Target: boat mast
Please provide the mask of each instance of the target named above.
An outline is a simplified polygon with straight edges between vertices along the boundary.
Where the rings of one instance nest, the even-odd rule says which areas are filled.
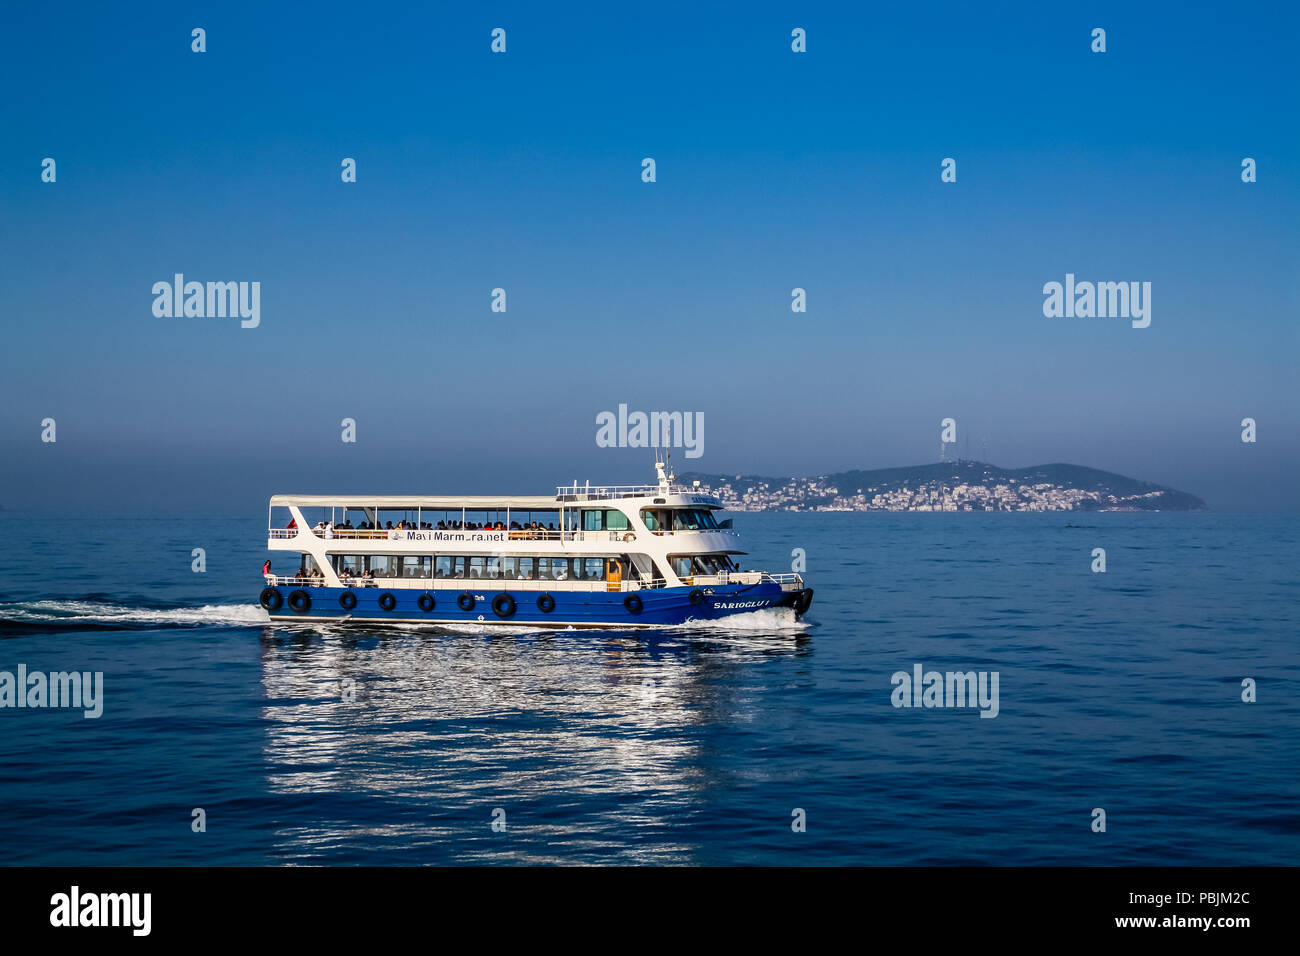
[[[671,454],[667,449],[671,447],[671,423],[666,423],[665,428],[665,442],[663,456],[661,460],[659,449],[655,453],[655,466],[660,495],[666,495],[670,493],[675,477],[671,470],[670,462]]]

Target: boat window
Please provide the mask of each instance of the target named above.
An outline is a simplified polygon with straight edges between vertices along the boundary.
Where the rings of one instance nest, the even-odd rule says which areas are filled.
[[[394,555],[370,555],[368,559],[368,565],[367,570],[372,571],[375,578],[398,577],[398,557]]]
[[[581,529],[585,531],[599,531],[603,530],[618,531],[624,531],[629,529],[629,523],[626,515],[621,511],[614,509],[584,509],[582,513]]]
[[[729,557],[721,554],[711,555],[696,555],[695,563],[699,573],[712,575],[725,571],[730,571],[732,567]]]
[[[439,578],[445,578],[453,576],[452,558],[449,556],[441,555],[436,557],[435,562],[435,576]]]
[[[648,509],[641,510],[641,517],[648,530],[655,531],[659,529],[659,519],[655,511]]]
[[[674,531],[685,531],[708,530],[717,528],[717,523],[710,511],[702,509],[679,509],[672,512]]]
[[[680,578],[689,577],[692,573],[692,558],[689,556],[670,556],[669,562],[675,575]]]
[[[431,558],[428,556],[409,555],[401,557],[401,567],[400,576],[404,578],[426,578],[430,577]]]

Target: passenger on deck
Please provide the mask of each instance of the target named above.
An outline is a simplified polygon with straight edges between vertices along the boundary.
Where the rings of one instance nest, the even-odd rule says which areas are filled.
[[[327,539],[334,539],[334,526],[332,521],[326,524],[324,530],[324,537]]]
[[[264,564],[262,571],[263,575],[267,580],[269,584],[271,580],[274,577],[271,572],[272,562],[268,559]]]

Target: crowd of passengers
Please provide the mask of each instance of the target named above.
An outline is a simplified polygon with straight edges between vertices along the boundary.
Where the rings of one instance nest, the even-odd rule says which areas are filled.
[[[404,530],[462,530],[515,531],[534,533],[552,532],[556,530],[554,523],[545,524],[536,521],[525,523],[511,521],[508,526],[502,521],[482,523],[463,521],[439,521],[435,524],[423,521],[419,522],[400,520],[395,526],[391,520],[385,523],[364,521],[355,526],[348,519],[337,525],[330,521],[320,520],[311,530],[320,537],[332,538],[336,531],[355,530],[377,530],[381,531]],[[296,520],[291,519],[286,528],[297,529]]]
[[[535,579],[531,572],[516,573],[512,568],[501,572],[493,570],[480,574],[479,569],[471,569],[468,576],[462,568],[451,574],[441,569],[434,577],[442,579],[464,579],[566,581],[570,579],[567,569],[562,569],[557,573],[540,572]],[[377,583],[373,569],[360,574],[345,567],[339,573],[339,579],[344,586],[376,587]],[[300,567],[294,576],[294,581],[300,584],[319,586],[324,584],[323,572],[315,566],[309,569]],[[580,572],[575,575],[574,580],[604,580],[603,575],[585,576]],[[263,574],[269,573],[269,562]]]
[[[439,569],[433,576],[439,579],[464,579],[566,581],[570,579],[567,567],[561,566],[560,570],[553,574],[546,571],[539,572],[535,578],[531,571],[516,572],[512,567],[504,570],[488,569],[481,572],[476,568],[471,568],[467,574],[463,567],[450,574],[445,569]],[[374,580],[374,570],[369,570],[363,574],[355,574],[349,569],[345,568],[340,573],[340,580],[346,584],[358,581],[362,582],[362,586],[374,586],[366,583]],[[604,580],[604,574],[585,575],[579,567],[572,580]]]

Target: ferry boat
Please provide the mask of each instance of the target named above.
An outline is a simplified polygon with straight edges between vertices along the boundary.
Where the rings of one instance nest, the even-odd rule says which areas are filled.
[[[268,550],[297,554],[289,575],[274,571],[274,559],[263,568],[266,585],[258,600],[273,621],[385,622],[409,624],[507,624],[554,628],[648,628],[711,620],[768,608],[791,608],[797,617],[807,613],[814,594],[799,575],[740,569],[735,559],[744,554],[730,522],[716,519],[723,503],[715,496],[680,487],[662,461],[656,462],[657,484],[637,486],[560,486],[554,496],[455,497],[275,495],[268,509]]]

